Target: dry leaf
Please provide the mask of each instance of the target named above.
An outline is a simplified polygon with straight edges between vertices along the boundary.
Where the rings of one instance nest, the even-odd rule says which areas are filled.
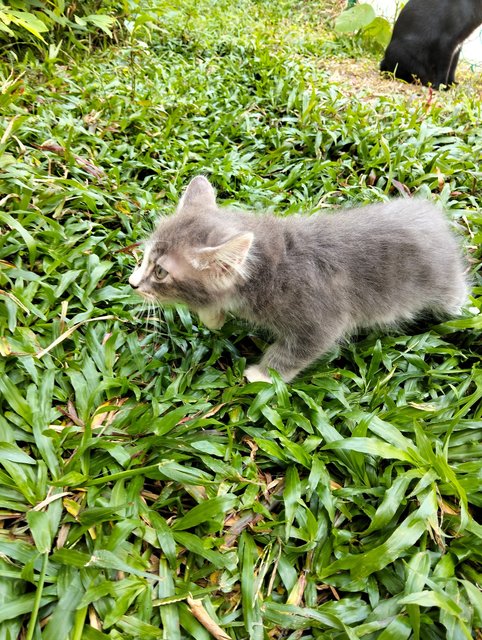
[[[222,628],[210,617],[203,605],[201,600],[196,600],[188,596],[187,602],[193,615],[216,640],[233,640],[230,636],[226,634]]]

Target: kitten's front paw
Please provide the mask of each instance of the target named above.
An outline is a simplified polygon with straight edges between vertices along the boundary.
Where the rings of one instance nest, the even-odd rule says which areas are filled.
[[[199,317],[206,327],[211,330],[216,330],[220,329],[223,325],[225,320],[225,315],[223,311],[219,311],[207,309],[202,309],[198,311]]]
[[[271,383],[272,381],[270,377],[260,369],[260,367],[255,365],[251,365],[245,369],[244,373],[244,377],[250,382],[255,382],[259,381]]]

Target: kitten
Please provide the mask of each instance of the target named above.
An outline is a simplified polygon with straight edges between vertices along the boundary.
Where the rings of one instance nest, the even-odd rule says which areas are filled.
[[[462,43],[482,22],[482,0],[409,0],[402,10],[394,26],[392,37],[380,66],[381,71],[393,72],[397,78],[410,82],[418,80],[425,85],[431,84],[436,90],[442,85],[449,86],[455,84],[455,72],[458,62]]]
[[[198,175],[188,186],[173,216],[162,218],[146,246],[142,262],[129,277],[130,285],[147,298],[170,304],[184,303],[196,313],[208,328],[216,329],[222,326],[228,312],[271,331],[275,341],[266,351],[258,365],[248,367],[244,373],[249,381],[270,381],[268,368],[276,369],[285,381],[289,381],[356,328],[383,325],[411,319],[424,310],[443,315],[457,314],[467,294],[463,263],[457,242],[441,212],[428,201],[404,199],[324,215],[279,217],[218,208],[213,188],[206,178]]]

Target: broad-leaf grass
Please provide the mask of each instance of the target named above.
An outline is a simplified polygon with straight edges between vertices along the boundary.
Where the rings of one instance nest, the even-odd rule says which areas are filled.
[[[431,96],[424,90],[407,97],[348,96],[343,87],[329,82],[322,59],[337,48],[326,29],[329,9],[284,2],[183,2],[133,5],[125,41],[85,58],[74,52],[59,66],[30,61],[28,67],[2,68],[0,160],[0,266],[0,519],[0,637],[93,639],[182,638],[209,639],[210,634],[194,614],[193,599],[201,601],[204,615],[233,639],[404,638],[469,638],[482,626],[481,577],[481,397],[480,245],[482,238],[480,100],[461,90]],[[474,294],[465,316],[442,324],[425,321],[396,333],[362,335],[343,345],[287,386],[274,374],[273,384],[243,382],[244,365],[259,356],[264,341],[233,319],[220,332],[210,332],[185,310],[145,310],[126,282],[157,215],[171,212],[183,186],[198,172],[210,176],[222,200],[257,209],[269,207],[281,214],[384,200],[406,189],[442,202],[457,225],[469,259]]]

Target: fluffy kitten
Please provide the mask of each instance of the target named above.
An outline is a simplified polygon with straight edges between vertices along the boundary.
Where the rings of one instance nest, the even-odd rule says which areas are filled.
[[[430,84],[437,89],[442,85],[449,86],[455,83],[455,72],[458,62],[462,43],[482,22],[482,0],[409,0],[402,10],[394,26],[392,37],[380,66],[381,71],[393,72],[397,78],[410,82],[418,79],[424,85]]]
[[[217,208],[214,189],[206,178],[198,175],[188,186],[173,216],[162,218],[147,244],[142,262],[129,278],[130,285],[147,298],[170,304],[183,303],[196,312],[207,327],[214,329],[222,327],[227,312],[271,331],[275,341],[265,352],[259,365],[247,367],[245,375],[249,381],[270,381],[268,369],[273,367],[287,382],[331,348],[345,335],[360,327],[390,324],[409,319],[426,310],[444,315],[457,313],[467,294],[463,263],[457,242],[441,212],[428,201],[406,199],[323,215],[278,217]]]

